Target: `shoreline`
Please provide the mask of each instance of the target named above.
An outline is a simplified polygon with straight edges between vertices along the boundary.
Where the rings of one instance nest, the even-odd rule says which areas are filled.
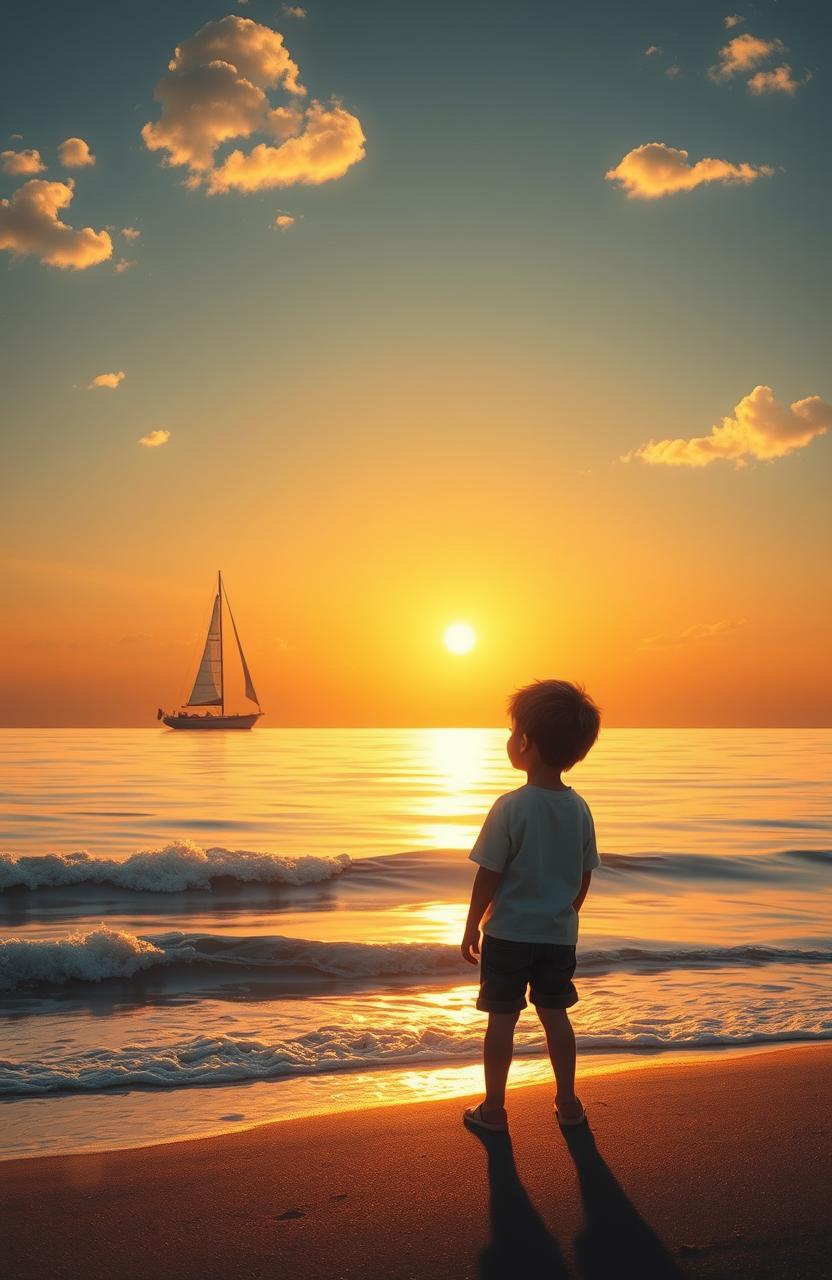
[[[350,1276],[370,1280],[460,1280],[507,1275],[670,1277],[694,1276],[768,1278],[796,1275],[814,1280],[826,1274],[832,1236],[828,1215],[832,1043],[745,1054],[697,1064],[661,1063],[586,1077],[579,1088],[591,1121],[587,1130],[560,1131],[553,1119],[551,1085],[524,1086],[509,1092],[511,1138],[480,1138],[462,1126],[458,1099],[346,1112],[277,1122],[217,1137],[119,1151],[14,1160],[0,1165],[0,1195],[8,1212],[4,1255],[16,1280],[39,1277],[140,1280],[151,1274],[185,1280],[215,1274],[233,1279],[294,1274],[309,1280]],[[45,1230],[31,1230],[40,1217]]]
[[[297,1121],[409,1106],[419,1106],[465,1098],[481,1086],[482,1065],[479,1058],[469,1062],[420,1062],[404,1065],[389,1063],[368,1070],[325,1073],[186,1088],[134,1088],[93,1093],[62,1093],[4,1098],[0,1114],[8,1107],[66,1103],[78,1107],[115,1106],[129,1097],[136,1106],[146,1110],[148,1103],[174,1106],[177,1100],[199,1112],[198,1098],[208,1095],[218,1112],[235,1102],[242,1104],[260,1094],[261,1110],[250,1119],[234,1114],[235,1123],[209,1123],[170,1135],[138,1140],[95,1140],[78,1145],[68,1143],[56,1149],[11,1150],[0,1153],[0,1168],[13,1161],[54,1159],[141,1150],[219,1138]],[[740,1045],[715,1045],[676,1050],[649,1047],[578,1052],[577,1085],[585,1080],[665,1067],[688,1067],[767,1054],[805,1051],[828,1044],[832,1049],[832,1041],[788,1040]],[[510,1092],[545,1087],[551,1083],[551,1070],[546,1053],[516,1056],[509,1081]],[[330,1094],[327,1102],[314,1101],[277,1115],[268,1096],[289,1083],[313,1091],[348,1087],[346,1101]],[[371,1091],[367,1081],[388,1083],[392,1093],[384,1098]],[[434,1093],[416,1088],[415,1082],[423,1078],[430,1084],[433,1076]],[[364,1096],[349,1087],[364,1085]]]

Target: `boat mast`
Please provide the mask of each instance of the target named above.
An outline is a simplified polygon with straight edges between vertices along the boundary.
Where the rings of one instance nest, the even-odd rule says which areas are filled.
[[[224,716],[224,672],[223,649],[222,618],[222,588],[221,571],[218,571],[218,588],[219,614],[219,634],[220,656],[220,683],[221,705],[221,716]]]

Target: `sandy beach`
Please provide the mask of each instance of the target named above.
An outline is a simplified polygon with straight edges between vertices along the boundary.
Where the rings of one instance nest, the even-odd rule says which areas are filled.
[[[694,1064],[656,1065],[586,1079],[580,1089],[590,1116],[590,1129],[562,1135],[552,1117],[550,1088],[533,1085],[510,1093],[511,1138],[478,1138],[459,1123],[462,1102],[445,1100],[289,1121],[213,1138],[116,1152],[10,1161],[0,1165],[0,1197],[4,1206],[3,1262],[13,1280],[55,1277],[187,1280],[191,1277],[357,1277],[389,1280],[516,1276],[541,1277],[680,1276],[819,1277],[828,1273],[832,1171],[832,1044],[724,1059],[716,1055]]]

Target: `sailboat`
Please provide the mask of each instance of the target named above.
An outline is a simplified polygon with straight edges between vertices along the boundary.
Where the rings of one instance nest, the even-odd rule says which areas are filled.
[[[172,729],[196,730],[251,729],[263,713],[259,703],[221,576],[218,571],[216,591],[205,646],[190,696],[180,711],[166,713],[160,707],[156,718]],[[246,697],[257,706],[257,712],[225,714],[225,674],[223,628],[223,600],[232,626],[244,677]],[[219,712],[190,712],[194,707],[219,708]]]

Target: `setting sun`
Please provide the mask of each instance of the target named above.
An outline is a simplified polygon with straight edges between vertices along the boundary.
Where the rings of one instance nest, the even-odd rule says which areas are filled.
[[[451,653],[459,655],[467,654],[475,646],[477,637],[475,631],[467,622],[456,622],[449,625],[445,630],[443,638],[445,646]]]

